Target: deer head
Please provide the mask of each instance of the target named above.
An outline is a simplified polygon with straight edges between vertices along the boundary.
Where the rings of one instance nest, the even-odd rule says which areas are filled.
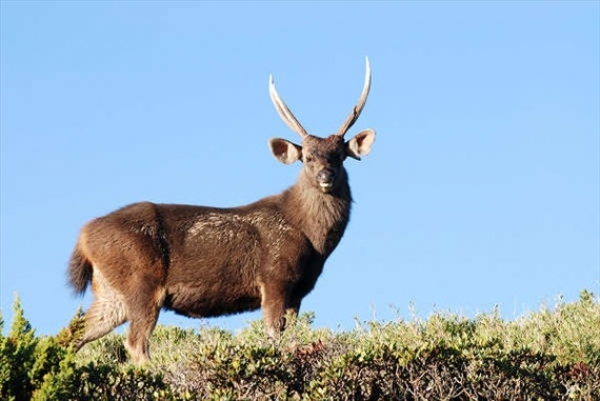
[[[285,164],[290,164],[299,160],[303,163],[303,172],[308,178],[312,185],[325,193],[332,192],[341,180],[345,180],[345,173],[343,169],[343,162],[348,156],[357,160],[369,153],[375,137],[375,131],[371,129],[361,131],[348,141],[344,141],[344,136],[357,120],[365,104],[370,88],[371,76],[369,59],[366,57],[366,69],[364,85],[359,101],[339,130],[335,133],[326,138],[321,138],[308,133],[295,117],[277,93],[272,76],[270,76],[269,90],[271,98],[282,120],[295,132],[301,137],[301,146],[285,139],[277,138],[270,139],[269,144],[272,153],[276,159]]]

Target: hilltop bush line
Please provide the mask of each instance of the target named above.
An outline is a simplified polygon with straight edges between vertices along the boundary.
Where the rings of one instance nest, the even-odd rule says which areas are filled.
[[[577,303],[565,303],[559,300],[553,308],[544,307],[513,321],[503,320],[497,310],[470,319],[452,313],[435,313],[426,320],[420,319],[360,323],[354,331],[342,332],[311,328],[312,314],[303,314],[287,331],[279,342],[267,340],[261,321],[256,321],[235,335],[221,329],[205,328],[197,330],[158,326],[153,334],[151,350],[152,361],[141,368],[129,363],[121,335],[113,334],[86,346],[76,356],[68,347],[81,332],[82,322],[80,313],[58,336],[37,336],[25,317],[19,302],[15,300],[13,321],[7,336],[0,317],[0,399],[8,401],[43,400],[370,400],[600,400],[600,304],[593,294],[583,290]]]

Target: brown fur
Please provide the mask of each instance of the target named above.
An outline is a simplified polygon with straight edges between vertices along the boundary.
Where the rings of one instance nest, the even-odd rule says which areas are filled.
[[[85,316],[86,330],[77,348],[106,334],[125,321],[131,322],[126,347],[137,363],[148,359],[148,341],[162,308],[191,317],[209,317],[237,313],[261,308],[268,333],[274,337],[285,327],[285,312],[298,313],[303,297],[312,290],[327,258],[339,243],[349,219],[351,195],[346,172],[342,164],[348,155],[357,158],[368,153],[374,137],[373,130],[364,130],[346,143],[339,134],[324,139],[309,135],[304,137],[301,146],[282,139],[272,139],[270,145],[274,156],[286,164],[300,159],[304,163],[296,184],[280,194],[238,208],[218,208],[198,206],[157,204],[146,202],[132,204],[89,222],[82,229],[69,264],[69,281],[76,292],[83,293],[91,281],[94,299]]]

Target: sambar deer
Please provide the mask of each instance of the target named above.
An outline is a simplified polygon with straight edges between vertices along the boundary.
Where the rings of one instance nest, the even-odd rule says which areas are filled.
[[[298,314],[302,299],[313,289],[326,260],[339,243],[349,220],[352,197],[343,163],[347,156],[358,160],[369,153],[375,136],[374,129],[365,129],[345,143],[343,137],[356,121],[364,106],[370,89],[371,75],[369,61],[367,57],[364,85],[359,101],[337,133],[325,138],[310,135],[298,121],[276,91],[271,75],[269,83],[270,96],[282,120],[301,137],[301,145],[276,137],[269,141],[270,150],[277,160],[285,164],[301,161],[303,165],[295,184],[281,193],[244,206],[228,208],[165,204],[135,203],[93,220],[82,228],[69,264],[69,281],[76,293],[83,294],[91,281],[94,298],[84,317],[85,331],[76,344],[76,349],[105,335],[126,321],[130,322],[126,347],[136,364],[149,359],[149,340],[162,308],[191,317],[211,317],[253,310],[261,308],[268,336],[277,337],[284,328],[286,313]]]

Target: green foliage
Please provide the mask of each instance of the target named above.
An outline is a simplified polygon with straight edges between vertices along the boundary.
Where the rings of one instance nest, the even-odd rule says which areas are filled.
[[[81,311],[76,315],[67,328],[54,337],[37,337],[29,322],[25,319],[19,299],[16,297],[14,305],[14,319],[8,336],[3,336],[3,321],[0,319],[0,399],[10,401],[77,400],[81,401],[112,400],[169,400],[174,399],[169,387],[164,381],[161,374],[149,372],[127,365],[89,362],[83,365],[72,351],[70,346],[80,336],[83,322]]]
[[[288,329],[278,341],[267,339],[261,321],[252,322],[236,335],[213,327],[195,330],[158,326],[153,335],[151,349],[152,361],[141,367],[135,367],[128,360],[121,335],[112,334],[85,346],[76,356],[69,347],[81,334],[83,323],[81,312],[76,315],[68,327],[53,337],[38,337],[24,316],[18,299],[15,300],[14,317],[8,336],[0,335],[0,400],[7,400],[243,400],[266,399],[289,400],[539,400],[600,400],[600,304],[591,292],[583,291],[578,302],[564,303],[560,298],[553,308],[544,307],[513,321],[503,321],[498,309],[471,319],[451,313],[434,313],[427,319],[398,320],[391,322],[358,322],[355,331],[335,333],[327,329],[312,329],[313,314],[303,314],[298,319],[288,318]],[[0,315],[0,334],[4,323]]]
[[[40,369],[40,365],[35,363],[34,353],[40,340],[36,336],[29,322],[25,319],[19,298],[15,297],[13,309],[14,317],[8,337],[0,336],[0,399],[14,401],[29,400],[34,389],[34,383],[39,379],[39,375],[43,373]]]

